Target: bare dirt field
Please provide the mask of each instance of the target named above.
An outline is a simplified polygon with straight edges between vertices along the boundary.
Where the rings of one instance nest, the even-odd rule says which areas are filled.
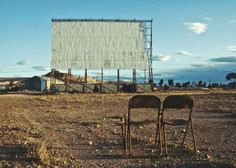
[[[121,136],[121,128],[115,124],[118,120],[118,117],[123,117],[127,112],[127,107],[129,99],[136,94],[71,94],[49,95],[34,95],[12,94],[0,95],[0,167],[84,167],[88,168],[93,167],[128,167],[132,168],[143,167],[236,167],[236,91],[171,91],[167,92],[158,92],[152,93],[163,100],[166,96],[176,94],[188,94],[193,97],[194,101],[193,121],[198,152],[195,154],[192,153],[193,146],[191,142],[191,136],[188,137],[186,148],[179,148],[183,133],[182,128],[176,131],[167,127],[168,146],[169,152],[169,156],[159,156],[159,150],[154,147],[155,136],[155,124],[136,128],[134,128],[133,141],[133,156],[124,156],[123,142]],[[144,115],[148,118],[148,113]]]

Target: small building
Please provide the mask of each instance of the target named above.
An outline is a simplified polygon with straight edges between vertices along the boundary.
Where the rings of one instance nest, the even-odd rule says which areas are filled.
[[[50,81],[51,83],[50,77],[39,76],[35,76],[25,81],[25,86],[24,88],[28,90],[40,91],[49,90],[50,88]],[[62,81],[56,80],[56,84],[64,84],[64,82]]]

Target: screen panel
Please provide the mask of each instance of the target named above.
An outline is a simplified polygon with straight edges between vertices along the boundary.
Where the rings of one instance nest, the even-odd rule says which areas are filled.
[[[99,21],[62,21],[58,20],[52,22],[52,54],[51,67],[54,69],[61,69],[59,68],[68,69],[148,69],[148,54],[145,49],[144,38],[144,22],[133,22]]]

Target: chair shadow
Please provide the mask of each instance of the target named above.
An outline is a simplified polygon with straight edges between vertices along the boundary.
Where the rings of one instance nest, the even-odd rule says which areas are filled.
[[[149,151],[143,151],[143,153],[137,153],[129,155],[125,155],[125,153],[121,154],[102,154],[96,155],[91,158],[88,159],[108,160],[119,159],[121,160],[126,159],[130,160],[143,159],[151,159],[153,162],[158,161],[162,161],[164,157],[165,158],[170,158],[168,157],[177,158],[181,158],[182,160],[186,160],[186,157],[194,157],[196,156],[192,151],[191,149],[187,147],[183,147],[179,146],[178,147],[170,145],[169,147],[168,145],[168,155],[160,155],[160,153],[159,149],[156,149],[154,153],[152,153]],[[152,148],[148,148],[149,150],[151,149],[155,149],[154,147]],[[192,164],[196,166],[195,164],[191,163],[186,163],[188,164]],[[202,164],[201,162],[200,166]],[[200,159],[199,161],[201,161]]]
[[[140,154],[142,155],[136,155],[138,154],[133,155],[117,154],[113,154],[105,155],[107,154],[103,154],[101,155],[96,155],[96,159],[104,159],[102,160],[107,159],[107,160],[114,159],[151,159],[151,158],[155,159],[160,155],[155,154],[151,155],[145,154],[147,155]]]
[[[186,146],[177,145],[179,146],[172,145],[168,145],[168,154],[169,156],[184,157],[194,155],[193,151],[188,147]]]
[[[21,145],[15,144],[8,144],[10,145],[6,145],[0,146],[0,161],[4,160],[7,161],[15,161],[28,162],[32,162],[32,161],[36,162],[37,160],[36,158],[28,157],[27,156],[27,152],[28,152],[26,148],[22,147]]]

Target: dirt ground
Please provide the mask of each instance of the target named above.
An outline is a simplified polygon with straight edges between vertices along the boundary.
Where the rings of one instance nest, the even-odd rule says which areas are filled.
[[[115,168],[128,167],[132,168],[143,167],[236,167],[236,91],[171,91],[167,92],[158,92],[152,93],[163,100],[166,96],[176,94],[188,94],[193,97],[194,101],[193,121],[197,146],[197,154],[192,153],[193,147],[190,134],[189,134],[185,148],[180,148],[179,145],[183,136],[183,128],[174,129],[167,127],[168,150],[169,156],[159,156],[159,149],[155,147],[154,143],[155,139],[155,125],[142,126],[133,128],[132,140],[133,144],[133,151],[132,156],[125,156],[123,146],[120,127],[116,125],[116,122],[127,113],[128,100],[135,94],[74,94],[40,95],[6,94],[0,96],[0,167],[83,167],[87,168],[94,167],[117,167]],[[145,118],[150,117],[148,113],[143,112]]]

